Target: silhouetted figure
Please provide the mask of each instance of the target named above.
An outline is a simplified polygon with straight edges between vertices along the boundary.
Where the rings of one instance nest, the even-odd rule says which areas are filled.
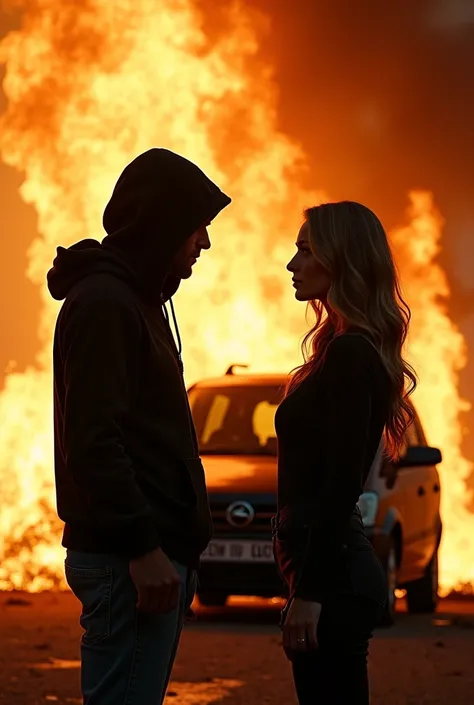
[[[415,385],[415,376],[402,357],[402,346],[407,332],[409,312],[402,299],[388,242],[380,221],[367,207],[351,202],[326,204],[307,210],[297,241],[297,253],[288,265],[299,301],[309,301],[316,315],[316,323],[305,339],[311,354],[292,377],[285,398],[276,413],[275,424],[278,440],[278,514],[274,521],[275,553],[281,574],[288,585],[290,597],[282,614],[283,641],[286,654],[292,662],[299,705],[368,705],[367,653],[372,631],[380,619],[388,592],[384,571],[364,531],[357,503],[384,433],[386,451],[395,456],[414,413],[406,400],[405,380]]]
[[[182,372],[181,347],[173,309],[178,348],[171,330],[165,302],[191,273],[200,252],[210,247],[207,225],[231,201],[194,164],[166,149],[152,149],[133,160],[120,176],[104,214],[105,240],[84,240],[67,249],[60,248],[47,280],[52,297],[64,301],[57,322],[54,341],[55,468],[58,514],[65,523],[63,543],[67,550],[65,569],[68,583],[82,605],[82,692],[86,705],[158,705],[164,697],[186,612],[194,598],[195,570],[211,536],[211,522],[204,477]]]

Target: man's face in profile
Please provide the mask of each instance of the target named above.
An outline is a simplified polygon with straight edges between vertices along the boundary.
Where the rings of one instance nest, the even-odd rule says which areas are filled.
[[[181,279],[188,279],[192,274],[192,268],[199,257],[202,250],[208,250],[211,246],[207,228],[210,224],[210,221],[207,221],[194,232],[177,252],[170,265],[169,274],[177,277]]]

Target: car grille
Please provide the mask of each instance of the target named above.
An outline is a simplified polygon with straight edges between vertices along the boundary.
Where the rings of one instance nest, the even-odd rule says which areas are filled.
[[[215,536],[238,536],[243,538],[247,536],[257,536],[266,537],[271,535],[271,518],[276,514],[276,503],[274,497],[264,501],[260,498],[242,497],[233,496],[223,499],[216,500],[211,496],[210,500]],[[228,509],[233,503],[246,502],[251,506],[255,514],[251,522],[245,525],[234,525],[228,521],[227,516]]]

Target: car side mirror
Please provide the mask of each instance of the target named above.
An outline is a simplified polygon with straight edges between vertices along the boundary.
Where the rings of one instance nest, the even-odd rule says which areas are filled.
[[[431,466],[436,465],[442,462],[442,456],[441,451],[437,448],[425,446],[410,446],[403,457],[399,460],[398,465],[399,468],[419,466]]]

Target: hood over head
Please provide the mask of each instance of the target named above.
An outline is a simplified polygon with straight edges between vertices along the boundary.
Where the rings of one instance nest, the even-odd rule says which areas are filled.
[[[47,274],[47,282],[51,296],[58,301],[65,299],[69,292],[75,284],[85,277],[95,273],[109,272],[133,282],[135,278],[131,269],[127,272],[125,266],[118,258],[113,256],[102,247],[101,243],[93,239],[86,239],[76,243],[69,248],[59,247],[52,267]]]
[[[212,219],[232,201],[192,162],[166,149],[153,148],[140,155],[125,168],[118,180],[104,212],[103,223],[107,234],[102,243],[94,240],[84,240],[67,249],[59,247],[53,265],[47,276],[50,293],[56,300],[62,300],[79,280],[90,274],[103,271],[110,272],[127,279],[148,298],[156,300],[169,298],[178,287],[181,280],[167,276],[167,270],[172,259],[183,244],[202,224]]]

